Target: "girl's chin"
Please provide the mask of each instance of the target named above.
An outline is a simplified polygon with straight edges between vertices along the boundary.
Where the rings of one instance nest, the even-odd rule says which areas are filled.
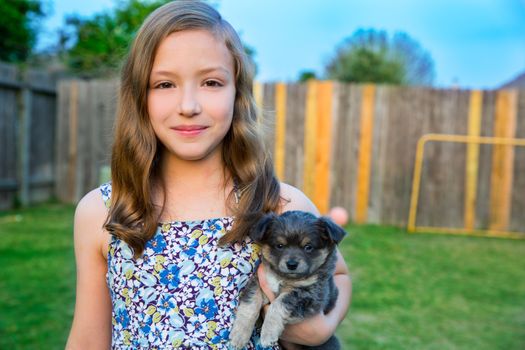
[[[165,154],[168,158],[172,158],[176,159],[180,161],[201,161],[213,158],[214,154],[221,154],[216,150],[180,150],[175,150],[171,151],[167,150]]]

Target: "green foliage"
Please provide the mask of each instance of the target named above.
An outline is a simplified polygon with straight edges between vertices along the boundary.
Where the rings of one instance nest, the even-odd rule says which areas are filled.
[[[355,350],[453,349],[460,350],[525,349],[525,241],[415,234],[411,235],[399,228],[372,225],[346,227],[350,234],[341,242],[340,251],[348,263],[353,283],[352,309],[337,330],[344,349]],[[48,205],[0,213],[0,335],[0,349],[63,349],[72,321],[75,287],[75,269],[72,228],[74,208],[68,205]]]
[[[298,83],[299,82],[301,82],[302,83],[312,79],[317,79],[317,75],[315,71],[308,70],[304,70],[299,73]]]
[[[0,60],[13,63],[25,62],[31,52],[33,45],[35,44],[36,38],[38,19],[45,16],[40,1],[36,0],[0,0],[0,12],[2,17],[0,21]]]
[[[85,19],[77,16],[71,16],[66,20],[67,26],[61,30],[61,36],[59,44],[63,51],[61,55],[67,67],[80,76],[89,77],[96,77],[116,74],[123,60],[136,33],[144,20],[152,11],[171,0],[120,0],[115,10],[111,12],[101,13]],[[255,52],[254,48],[245,44],[244,48],[249,57],[253,59]],[[254,63],[255,72],[258,68]]]
[[[348,38],[336,49],[336,53],[326,66],[326,74],[328,78],[348,82],[359,82],[384,83],[400,85],[431,85],[434,79],[434,63],[429,53],[424,50],[415,40],[405,33],[400,32],[389,38],[385,31],[371,30],[358,30],[352,36]]]
[[[73,41],[72,45],[63,56],[66,64],[69,68],[80,75],[88,77],[103,76],[116,73],[121,64],[131,42],[144,19],[156,8],[170,1],[168,0],[152,0],[148,1],[132,0],[121,0],[113,12],[101,13],[95,15],[91,18],[84,19],[77,16],[70,16],[66,21],[68,28],[63,28],[61,41]]]

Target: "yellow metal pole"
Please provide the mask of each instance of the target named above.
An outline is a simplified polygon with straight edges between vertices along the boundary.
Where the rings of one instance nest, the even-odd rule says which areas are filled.
[[[421,172],[423,160],[425,143],[431,141],[481,144],[494,145],[516,146],[525,147],[525,139],[502,137],[487,137],[459,135],[427,134],[420,138],[417,145],[415,165],[414,168],[414,176],[412,186],[411,201],[407,228],[409,232],[443,233],[454,234],[469,234],[473,236],[519,239],[525,239],[525,233],[519,232],[513,232],[491,228],[488,230],[473,230],[444,227],[428,227],[416,226],[416,222],[418,199],[420,190]]]
[[[409,232],[415,232],[416,224],[416,218],[420,187],[421,176],[424,151],[424,146],[428,139],[427,134],[418,140],[416,151],[416,156],[414,168],[414,172],[412,186],[411,199],[409,212],[408,229]]]

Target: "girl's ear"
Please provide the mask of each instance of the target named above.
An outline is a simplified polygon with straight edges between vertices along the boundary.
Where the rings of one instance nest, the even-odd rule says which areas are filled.
[[[337,244],[343,239],[347,232],[340,226],[336,224],[330,219],[326,217],[321,217],[318,219],[318,224],[320,229],[322,233],[323,238],[329,240],[333,243]]]
[[[249,236],[256,242],[262,242],[265,238],[266,234],[271,227],[273,221],[277,219],[277,214],[271,213],[263,216],[253,227],[250,231]]]

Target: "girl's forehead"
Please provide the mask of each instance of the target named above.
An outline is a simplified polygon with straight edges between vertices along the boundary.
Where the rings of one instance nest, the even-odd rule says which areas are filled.
[[[161,41],[155,54],[153,68],[160,65],[167,67],[174,67],[184,66],[185,68],[204,65],[219,65],[233,73],[234,63],[232,54],[226,45],[225,40],[215,33],[205,30],[189,30],[179,31],[171,33]]]

